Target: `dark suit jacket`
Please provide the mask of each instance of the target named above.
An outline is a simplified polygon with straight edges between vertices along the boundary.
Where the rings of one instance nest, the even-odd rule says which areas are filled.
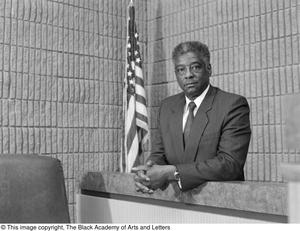
[[[239,180],[244,180],[243,168],[248,150],[251,134],[249,116],[249,105],[244,97],[234,94],[225,92],[215,87],[211,86],[198,110],[193,123],[190,138],[187,142],[185,150],[183,144],[183,137],[182,120],[185,101],[184,92],[167,98],[162,102],[159,113],[158,124],[158,136],[154,137],[155,141],[149,159],[153,160],[156,164],[163,165],[170,164],[176,166],[179,172],[183,191],[193,188],[206,181]]]

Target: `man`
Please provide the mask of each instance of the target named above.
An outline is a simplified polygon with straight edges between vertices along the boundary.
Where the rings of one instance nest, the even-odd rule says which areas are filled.
[[[249,105],[244,97],[234,94],[225,92],[211,85],[209,79],[212,73],[210,61],[210,54],[207,46],[199,42],[193,41],[179,44],[174,49],[172,55],[177,81],[183,92],[165,99],[161,105],[158,118],[158,134],[152,152],[145,165],[134,168],[136,189],[145,193],[151,193],[158,188],[163,188],[171,182],[176,182],[182,191],[188,190],[198,186],[206,181],[244,180],[243,168],[248,150],[251,134],[249,118]]]

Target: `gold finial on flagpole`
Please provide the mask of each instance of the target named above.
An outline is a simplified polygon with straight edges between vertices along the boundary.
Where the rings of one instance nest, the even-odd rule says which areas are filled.
[[[133,0],[130,0],[130,5],[133,5]]]

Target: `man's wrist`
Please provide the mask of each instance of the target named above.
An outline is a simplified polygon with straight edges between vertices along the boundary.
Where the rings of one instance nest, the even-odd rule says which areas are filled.
[[[180,175],[176,167],[177,166],[173,166],[173,164],[170,168],[168,180],[170,182],[176,182],[179,188],[182,189],[181,178],[180,180]]]
[[[168,168],[167,174],[167,178],[169,182],[176,181],[174,174],[176,170],[176,167],[173,165],[169,165]]]
[[[147,160],[145,165],[149,167],[153,166],[155,163],[153,160],[149,159]]]

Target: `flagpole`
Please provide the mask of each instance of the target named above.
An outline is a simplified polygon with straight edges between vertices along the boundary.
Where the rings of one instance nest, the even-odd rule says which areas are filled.
[[[121,156],[119,164],[120,172],[124,172],[123,166],[124,164],[124,158],[126,153],[125,144],[125,120],[126,114],[125,116],[126,108],[126,92],[125,94],[126,89],[125,87],[126,85],[125,80],[127,73],[126,63],[127,57],[127,52],[125,48],[125,61],[124,76],[122,90],[122,116],[121,135]],[[126,41],[127,41],[128,33],[126,35]],[[127,22],[126,29],[127,31],[128,22]],[[127,19],[126,21],[128,21],[128,17]],[[125,43],[127,44],[127,42]]]

